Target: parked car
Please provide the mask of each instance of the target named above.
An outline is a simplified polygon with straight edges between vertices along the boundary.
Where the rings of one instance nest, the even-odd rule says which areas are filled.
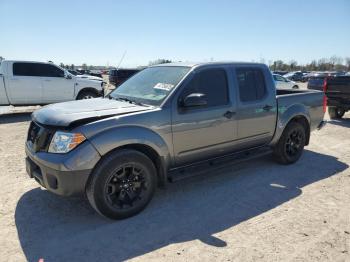
[[[84,69],[79,68],[81,69],[76,69],[77,72],[81,74],[91,75],[89,74],[91,73],[90,70]]]
[[[282,76],[288,73],[288,71],[273,71],[273,74],[277,74]]]
[[[90,73],[91,76],[97,77],[102,79],[102,74],[101,70],[91,70]]]
[[[309,73],[308,73],[302,76],[302,80],[300,81],[305,82],[309,81],[312,78],[322,78],[327,77],[328,74],[324,72],[311,72]]]
[[[104,89],[104,83],[100,81],[80,78],[73,75],[58,66],[50,63],[5,60],[1,62],[0,71],[0,105],[34,105],[45,104],[68,101],[78,99],[84,99],[102,96]]]
[[[302,72],[298,71],[296,72],[291,72],[284,75],[285,78],[295,81],[302,81],[302,78],[304,74]]]
[[[92,80],[103,81],[103,78],[95,76],[85,74],[81,74],[80,72],[73,70],[69,70],[67,71],[77,77],[82,78],[86,78]]]
[[[249,63],[215,63],[189,64],[175,63],[153,66],[145,69],[124,82],[107,97],[88,100],[50,105],[33,113],[26,143],[26,164],[28,174],[49,191],[62,195],[86,195],[93,208],[100,214],[113,219],[119,219],[132,216],[144,209],[151,199],[156,188],[183,175],[188,170],[194,170],[221,162],[225,159],[239,159],[272,150],[278,162],[285,164],[291,164],[297,161],[302,154],[304,146],[308,145],[311,131],[323,125],[323,92],[304,90],[276,90],[273,78],[267,66],[263,64]]]
[[[298,89],[299,87],[296,82],[290,80],[282,76],[277,74],[273,74],[273,78],[275,82],[276,86],[276,88],[289,89]]]
[[[324,91],[323,90],[324,79],[328,76],[324,75],[316,75],[318,76],[314,76],[308,79],[307,89],[312,90]]]
[[[141,70],[135,69],[111,69],[109,72],[109,82],[117,87],[118,86],[126,80],[136,73],[140,71]]]
[[[342,118],[345,113],[350,110],[350,76],[335,76],[337,77],[318,78],[314,79],[310,79],[308,85],[308,89],[321,90],[325,92],[327,99],[328,111],[330,118],[335,119]]]

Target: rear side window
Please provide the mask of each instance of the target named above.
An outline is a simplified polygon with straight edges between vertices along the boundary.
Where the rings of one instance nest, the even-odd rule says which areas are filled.
[[[217,106],[224,105],[228,104],[229,99],[227,79],[225,70],[221,69],[208,69],[197,73],[187,86],[184,91],[183,97],[184,97],[192,93],[201,93],[206,95],[207,103],[208,106]]]
[[[13,75],[20,76],[39,76],[38,64],[34,63],[14,63],[13,66]]]
[[[57,67],[53,65],[48,64],[36,63],[14,63],[13,66],[13,75],[22,76],[27,76],[48,77],[64,77],[64,71]]]
[[[240,68],[236,70],[236,74],[239,87],[240,99],[243,102],[257,101],[262,99],[266,94],[266,88],[264,76],[261,70],[260,69],[252,68]]]

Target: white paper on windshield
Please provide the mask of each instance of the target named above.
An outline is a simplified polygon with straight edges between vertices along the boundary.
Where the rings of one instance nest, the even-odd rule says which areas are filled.
[[[165,83],[158,83],[152,88],[161,90],[170,91],[174,86],[175,85]]]

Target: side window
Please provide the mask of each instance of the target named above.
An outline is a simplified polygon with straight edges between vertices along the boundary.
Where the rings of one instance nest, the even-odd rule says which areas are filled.
[[[19,63],[17,62],[13,64],[13,75],[18,76],[38,76],[38,71],[37,64],[33,63]]]
[[[207,100],[207,106],[217,106],[224,105],[228,104],[229,98],[228,89],[227,78],[225,70],[221,69],[208,69],[197,73],[183,91],[182,98],[192,93],[201,93],[205,95]]]
[[[40,76],[47,77],[64,77],[64,71],[57,67],[53,65],[47,64],[40,64],[40,72],[39,70]]]
[[[237,79],[239,86],[240,100],[243,102],[257,101],[262,99],[265,95],[266,93],[266,89],[264,76],[261,70],[260,69],[250,68],[240,68],[236,70]]]

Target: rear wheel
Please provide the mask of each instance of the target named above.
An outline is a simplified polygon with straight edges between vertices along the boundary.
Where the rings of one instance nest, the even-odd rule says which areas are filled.
[[[291,88],[295,89],[299,89],[299,86],[297,85],[295,85]]]
[[[345,110],[343,108],[337,107],[329,107],[328,110],[329,115],[331,119],[338,119],[342,118],[345,113]]]
[[[156,186],[156,170],[152,161],[147,156],[140,152],[133,150],[121,150],[113,153],[105,158],[94,171],[89,180],[86,190],[87,197],[90,203],[95,210],[102,215],[112,219],[123,219],[135,215],[145,208],[153,196]]]
[[[292,122],[288,124],[274,149],[274,155],[277,161],[283,164],[291,164],[295,162],[299,159],[302,154],[305,145],[306,139],[306,134],[305,127],[301,124],[297,122]]]

